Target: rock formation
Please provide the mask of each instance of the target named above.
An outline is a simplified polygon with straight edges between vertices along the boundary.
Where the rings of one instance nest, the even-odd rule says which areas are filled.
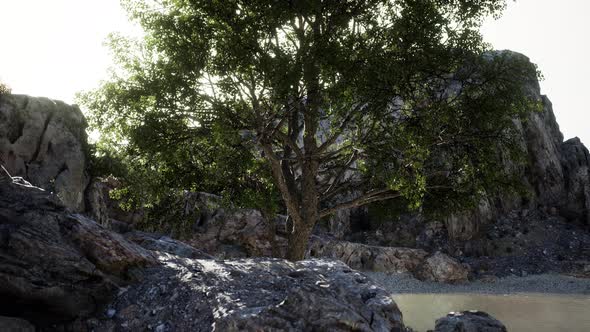
[[[436,320],[434,332],[506,332],[507,330],[505,326],[499,321],[485,312],[477,311],[465,311],[463,312],[453,312],[444,317]]]
[[[478,236],[482,226],[489,223],[495,218],[516,209],[551,209],[567,219],[588,225],[590,220],[590,185],[589,170],[590,160],[588,151],[577,137],[564,142],[554,114],[552,104],[546,95],[541,95],[539,82],[535,79],[528,83],[528,90],[532,98],[539,101],[543,107],[540,112],[532,111],[524,121],[515,121],[518,134],[513,144],[523,147],[525,155],[524,163],[509,159],[505,159],[505,167],[513,172],[518,176],[530,195],[521,197],[503,193],[483,199],[478,208],[465,214],[452,216],[444,221],[451,240],[466,241]],[[524,57],[524,55],[513,53],[514,57]]]
[[[117,286],[133,279],[135,269],[156,263],[155,256],[149,251],[101,227],[91,220],[77,214],[71,214],[55,195],[31,185],[20,178],[11,178],[4,169],[0,169],[0,296],[0,315],[19,315],[41,326],[74,318],[80,315],[90,314],[107,301]]]
[[[293,263],[278,259],[261,258],[230,261],[214,260],[196,249],[172,239],[139,232],[128,232],[127,239],[78,214],[71,214],[55,195],[31,185],[20,178],[12,178],[3,168],[0,177],[0,299],[0,323],[26,331],[36,330],[29,322],[45,330],[88,331],[129,331],[144,330],[167,331],[228,331],[259,330],[282,331],[319,330],[344,331],[405,331],[401,313],[388,293],[371,283],[368,278],[338,261],[314,260]]]
[[[407,248],[371,246],[357,243],[313,237],[310,246],[309,257],[327,257],[340,260],[352,268],[364,271],[386,272],[393,273],[410,273],[419,279],[429,281],[451,283],[467,282],[468,269],[452,257],[440,252],[430,255],[425,250]]]
[[[127,289],[119,295],[102,316],[87,321],[87,328],[98,331],[115,330],[141,331],[145,330],[166,331],[336,331],[404,331],[402,316],[395,303],[385,291],[371,284],[366,277],[339,262],[331,261],[304,261],[292,263],[283,260],[258,258],[229,261],[180,259],[174,256],[160,254],[159,259],[164,266],[146,270],[147,279]]]
[[[45,98],[37,98],[21,95],[0,95],[0,163],[14,176],[20,176],[32,183],[44,189],[55,192],[64,204],[73,211],[80,212],[84,211],[84,192],[89,180],[86,173],[87,157],[86,121],[79,108]]]
[[[586,225],[590,225],[590,179],[589,175],[590,159],[587,148],[576,138],[565,141],[557,123],[550,100],[545,95],[541,95],[539,83],[536,78],[532,78],[527,84],[527,90],[533,100],[538,101],[542,107],[540,111],[531,111],[525,120],[515,120],[516,135],[513,144],[521,147],[524,153],[524,160],[514,160],[505,155],[504,166],[519,179],[528,195],[522,196],[510,193],[490,193],[480,201],[479,205],[473,210],[455,214],[441,220],[444,224],[449,240],[459,246],[482,236],[484,228],[498,218],[507,214],[513,210],[530,209],[538,209],[552,211],[566,219]],[[331,220],[330,231],[334,236],[343,239],[354,238],[354,225],[358,219],[365,223],[367,218],[358,215],[367,213],[360,210],[355,211],[342,212]],[[511,52],[512,56],[527,58],[523,55]],[[420,230],[416,230],[414,238],[420,234]],[[429,223],[435,220],[424,220]],[[371,238],[364,241],[371,242]]]

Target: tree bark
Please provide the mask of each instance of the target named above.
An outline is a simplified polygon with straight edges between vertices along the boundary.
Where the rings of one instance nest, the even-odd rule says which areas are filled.
[[[297,261],[305,259],[307,248],[309,241],[313,228],[313,226],[309,227],[309,224],[313,223],[315,226],[315,222],[311,221],[305,221],[305,223],[294,224],[294,229],[289,235],[288,241],[288,245],[286,258],[291,261]]]

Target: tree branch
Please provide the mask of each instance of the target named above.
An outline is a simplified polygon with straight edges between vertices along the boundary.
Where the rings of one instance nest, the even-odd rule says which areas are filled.
[[[338,204],[330,208],[320,211],[320,218],[327,216],[336,212],[343,209],[348,209],[362,206],[370,203],[375,202],[396,198],[401,196],[400,192],[393,191],[389,189],[380,190],[371,192],[350,201]]]

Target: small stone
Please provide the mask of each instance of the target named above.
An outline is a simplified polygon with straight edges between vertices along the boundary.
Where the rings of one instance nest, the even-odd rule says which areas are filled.
[[[106,314],[109,319],[112,319],[116,314],[116,310],[112,308],[107,310]]]

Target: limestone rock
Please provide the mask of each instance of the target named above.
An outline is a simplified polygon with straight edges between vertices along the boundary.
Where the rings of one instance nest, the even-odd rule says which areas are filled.
[[[91,220],[76,214],[70,214],[55,195],[10,176],[4,170],[0,175],[0,299],[0,314],[23,317],[37,324],[42,325],[91,313],[102,303],[106,301],[118,285],[134,278],[133,269],[155,263],[155,259],[152,253],[99,226]]]
[[[85,130],[87,124],[83,115],[77,106],[70,106],[59,101],[55,101],[45,98],[37,98],[21,95],[0,95],[0,162],[13,176],[20,176],[39,187],[55,192],[64,204],[73,211],[80,212],[84,211],[84,191],[89,181],[86,174],[87,160],[86,151],[87,140]]]
[[[453,313],[455,312],[449,314],[445,317],[436,320],[434,332],[506,332],[507,330],[505,326],[499,321],[487,313],[479,311],[463,311],[465,312]]]
[[[388,293],[372,284],[368,278],[339,262],[320,260],[301,261],[294,263],[283,260],[262,258],[224,261],[183,259],[163,253],[159,258],[163,266],[151,268],[145,273],[150,276],[141,283],[130,287],[113,302],[107,311],[114,313],[110,319],[107,315],[88,321],[88,328],[98,331],[123,329],[134,331],[152,330],[163,331],[388,331],[404,331],[402,314]]]
[[[469,271],[463,265],[453,258],[441,252],[437,252],[426,259],[422,265],[417,269],[415,274],[419,279],[423,280],[448,283],[453,283],[466,282]]]
[[[311,241],[309,252],[310,257],[323,257],[340,260],[352,268],[361,270],[372,271],[402,273],[415,271],[424,261],[428,253],[420,249],[415,249],[391,247],[370,246],[358,243],[325,239],[317,237],[313,237]]]

